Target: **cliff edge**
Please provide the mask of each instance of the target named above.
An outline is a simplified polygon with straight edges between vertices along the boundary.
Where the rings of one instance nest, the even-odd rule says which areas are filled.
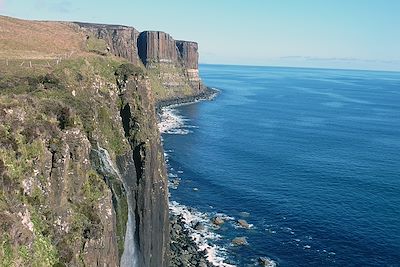
[[[175,40],[164,32],[140,32],[132,27],[86,23],[29,21],[0,16],[0,243],[0,266],[152,266],[157,267],[168,266],[169,248],[168,193],[164,156],[156,121],[155,106],[157,102],[183,97],[199,95],[205,89],[198,75],[198,52],[196,43]]]

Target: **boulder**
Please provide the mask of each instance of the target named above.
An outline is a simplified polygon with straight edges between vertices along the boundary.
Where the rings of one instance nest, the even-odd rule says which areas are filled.
[[[276,267],[276,263],[274,261],[267,257],[259,257],[258,259],[259,265],[264,266],[272,267]]]
[[[250,228],[250,226],[247,222],[246,220],[240,219],[238,220],[237,221],[238,225],[241,227],[248,229]]]
[[[247,245],[248,243],[246,237],[237,237],[233,239],[231,243],[234,245],[238,246]]]
[[[224,224],[224,221],[222,217],[218,216],[214,217],[212,221],[214,224],[219,226],[220,225]]]
[[[199,231],[203,231],[205,229],[204,225],[200,222],[197,222],[194,227],[195,230]]]

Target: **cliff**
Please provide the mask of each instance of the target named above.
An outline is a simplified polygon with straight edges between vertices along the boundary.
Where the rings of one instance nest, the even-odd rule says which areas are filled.
[[[197,94],[203,89],[198,74],[198,50],[197,43],[182,41],[176,41],[167,33],[155,31],[148,31],[140,33],[138,40],[138,46],[139,56],[144,65],[148,68],[151,74],[155,76],[155,80],[160,81],[162,86],[168,90],[156,90],[157,97],[162,100],[171,99],[185,95],[185,96]],[[154,88],[159,88],[158,84],[154,83]]]
[[[184,96],[188,97],[199,94],[205,90],[199,77],[198,68],[198,46],[196,42],[180,41],[175,41],[169,34],[158,31],[149,31],[139,32],[135,29],[131,27],[112,25],[93,24],[83,23],[75,23],[87,34],[87,38],[97,38],[105,41],[107,45],[105,51],[110,52],[116,56],[124,58],[135,64],[142,64],[147,70],[156,101],[170,100]]]
[[[196,96],[203,88],[193,73],[197,70],[197,44],[174,41],[168,34],[157,32],[139,32],[132,27],[81,23],[27,21],[0,16],[0,178],[1,182],[0,201],[0,266],[149,266],[160,267],[168,265],[169,243],[168,202],[167,178],[159,132],[156,126],[155,102],[178,97]]]
[[[87,30],[91,35],[87,35],[87,38],[95,38],[100,39],[105,41],[107,45],[106,51],[109,52],[118,57],[124,58],[137,65],[139,59],[138,54],[137,44],[137,40],[139,33],[135,28],[117,25],[95,24],[75,22],[74,23]]]
[[[178,60],[178,56],[176,44],[174,39],[168,34],[163,32],[153,31],[146,31],[139,34],[138,45],[139,56],[143,63],[147,66],[151,65],[153,63],[176,63]]]

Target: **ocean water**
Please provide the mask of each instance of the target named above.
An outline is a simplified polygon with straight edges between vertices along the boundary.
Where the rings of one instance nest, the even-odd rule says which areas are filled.
[[[270,258],[279,266],[400,266],[400,73],[346,70],[335,70],[209,65],[201,65],[200,71],[203,81],[209,86],[217,88],[222,92],[214,101],[202,102],[167,110],[167,116],[174,118],[171,129],[164,131],[163,137],[171,181],[170,196],[174,212],[184,209],[194,215],[187,223],[192,224],[201,219],[207,226],[207,234],[197,233],[225,262],[238,266],[253,266],[257,264],[257,257],[264,256]],[[226,222],[218,228],[206,223],[217,214],[224,214]],[[247,237],[248,246],[233,246],[230,241],[237,236]],[[239,228],[236,222],[241,217],[251,224],[250,229]]]

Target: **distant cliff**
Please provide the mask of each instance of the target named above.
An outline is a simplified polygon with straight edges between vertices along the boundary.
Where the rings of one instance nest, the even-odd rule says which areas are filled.
[[[198,75],[198,48],[195,42],[177,41],[164,32],[139,32],[132,27],[82,23],[28,21],[0,16],[1,33],[0,44],[0,169],[0,266],[150,266],[159,267],[168,266],[169,244],[168,201],[167,178],[162,147],[156,123],[155,102],[200,95],[205,90]]]
[[[199,77],[198,66],[198,44],[194,42],[184,41],[175,41],[168,33],[157,31],[145,31],[140,33],[132,27],[96,24],[80,23],[76,23],[81,27],[91,33],[96,37],[106,41],[108,51],[117,56],[125,58],[131,62],[136,64],[138,60],[147,68],[153,90],[157,100],[173,99],[177,97],[194,95],[199,93],[204,89]]]

